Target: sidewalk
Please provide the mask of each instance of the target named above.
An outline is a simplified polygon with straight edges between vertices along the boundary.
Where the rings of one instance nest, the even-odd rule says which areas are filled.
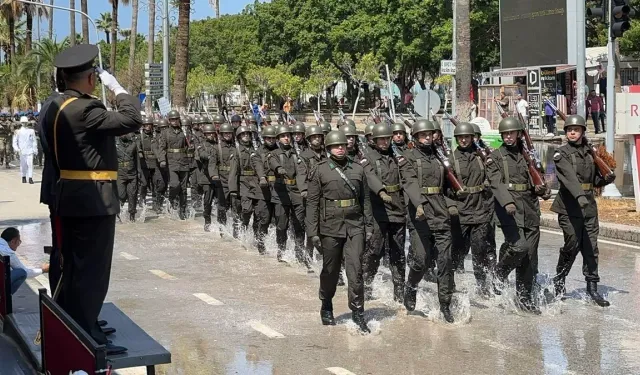
[[[12,225],[20,225],[32,222],[37,222],[49,219],[49,214],[48,207],[39,203],[42,174],[42,169],[35,167],[33,176],[34,184],[22,184],[19,168],[14,166],[10,170],[1,165],[0,170],[0,228]]]

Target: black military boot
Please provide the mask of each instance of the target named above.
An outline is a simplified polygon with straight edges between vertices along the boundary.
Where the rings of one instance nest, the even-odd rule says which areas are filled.
[[[587,292],[588,294],[596,304],[602,307],[607,307],[611,304],[607,301],[598,293],[597,288],[597,282],[592,281],[588,281],[590,282],[587,282]]]
[[[364,312],[363,310],[359,310],[357,311],[353,311],[352,314],[352,318],[353,322],[357,325],[360,332],[364,334],[367,334],[371,332],[367,325],[367,323],[364,317]]]
[[[207,232],[211,232],[211,218],[209,217],[210,218],[205,218],[204,231]]]
[[[364,288],[364,293],[365,301],[368,301],[373,300],[373,296],[372,285],[369,283],[365,283]]]
[[[339,276],[337,285],[340,286],[344,286],[345,284],[344,278],[343,276],[342,269],[339,273]]]
[[[561,298],[561,300],[565,300],[565,296],[564,296],[566,292],[565,283],[565,279],[564,277],[562,278],[554,279],[554,286],[555,296]]]
[[[433,283],[437,283],[437,279],[436,275],[435,270],[434,268],[428,268],[425,272],[423,278],[424,281]]]
[[[27,183],[26,177],[22,177],[22,183]]]
[[[329,301],[323,300],[322,302],[322,306],[320,312],[321,320],[323,325],[336,325],[336,323],[333,314],[333,307],[332,302],[330,299]]]
[[[131,213],[130,212],[129,217],[130,222],[135,222],[136,220],[135,213]]]
[[[30,178],[28,179],[29,183],[30,184],[34,184],[34,182],[32,178]]]
[[[404,284],[400,283],[396,284],[394,284],[394,301],[400,303],[404,303]]]
[[[443,315],[444,320],[448,323],[454,323],[454,319],[453,315],[450,310],[450,303],[440,303],[440,310]]]
[[[416,302],[417,298],[417,288],[412,286],[408,283],[407,283],[404,288],[404,304],[405,308],[409,311],[414,311],[415,309]]]

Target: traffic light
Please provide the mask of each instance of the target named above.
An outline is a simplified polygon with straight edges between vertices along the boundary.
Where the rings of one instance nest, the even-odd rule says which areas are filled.
[[[605,3],[606,0],[602,0],[600,3],[600,7],[598,8],[587,8],[586,11],[587,16],[594,18],[599,18],[601,22],[606,24],[607,20],[607,9]]]
[[[622,37],[625,32],[631,28],[630,17],[635,13],[628,4],[628,0],[612,0],[612,5],[610,21],[611,36],[614,38]]]

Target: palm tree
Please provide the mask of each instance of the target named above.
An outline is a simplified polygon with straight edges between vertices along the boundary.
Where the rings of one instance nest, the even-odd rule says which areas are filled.
[[[54,20],[53,15],[54,13],[52,9],[49,13],[49,23],[48,28],[49,28],[48,32],[49,36],[49,39],[53,39],[53,22]],[[54,0],[50,0],[48,4],[52,5],[54,4]]]
[[[89,26],[87,17],[83,16],[82,15],[81,21],[82,19],[82,28],[83,44],[89,44]],[[88,14],[88,9],[87,0],[81,0],[81,11],[86,14]]]
[[[461,106],[458,108],[465,108],[464,105],[469,105],[471,85],[471,60],[470,51],[471,47],[470,26],[470,0],[456,0],[456,18],[455,22],[457,27],[456,32],[457,53],[456,60],[456,89],[457,103]]]
[[[147,61],[150,65],[154,63],[154,45],[155,23],[155,0],[148,0],[148,21],[149,25],[148,36],[148,56]],[[152,100],[146,100],[146,113],[152,113]]]
[[[30,51],[29,56],[35,58],[31,59],[33,66],[29,71],[43,72],[49,76],[45,78],[49,81],[52,90],[56,89],[55,81],[55,77],[53,73],[54,69],[54,60],[57,55],[69,46],[69,38],[65,38],[62,42],[58,43],[54,40],[48,39],[44,39],[35,45],[35,48]]]
[[[132,22],[130,32],[131,36],[129,40],[130,41],[129,56],[128,69],[130,76],[134,70],[136,48],[137,34],[138,8],[138,0],[132,0]],[[133,78],[129,77],[128,81],[127,90],[131,93]]]
[[[107,12],[103,12],[105,13],[101,13],[100,18],[97,23],[97,28],[101,31],[105,33],[105,40],[107,44],[110,44],[110,35],[113,22],[112,19],[111,13]]]
[[[8,25],[8,20],[3,17],[0,17],[0,48],[4,53],[5,61],[8,65],[9,59],[10,35]],[[25,21],[16,22],[14,36],[16,44],[24,44],[24,29]]]
[[[11,0],[2,0],[2,3],[0,3],[1,11],[2,15],[7,21],[9,33],[9,58],[7,62],[10,64],[14,61],[14,59],[16,52],[16,42],[15,38],[16,26],[16,22],[20,20],[23,10],[23,3],[17,1]]]
[[[132,33],[131,29],[120,29],[119,32],[120,36],[125,39],[127,39],[131,37]]]
[[[26,15],[26,30],[25,49],[25,53],[27,53],[31,50],[32,46],[33,30],[33,19],[34,15],[40,18],[44,17],[48,17],[49,12],[47,8],[39,6],[32,4],[23,4],[24,11]],[[44,2],[41,0],[32,0],[40,3]]]
[[[111,40],[111,48],[110,65],[111,73],[115,74],[116,61],[117,47],[117,42],[118,20],[118,9],[120,3],[126,6],[129,4],[129,0],[109,0],[112,5],[112,17]]]
[[[190,16],[191,10],[191,0],[180,0],[178,3],[179,8],[178,15],[178,24],[176,48],[175,69],[175,78],[174,82],[175,92],[173,96],[175,106],[180,110],[185,109],[187,104],[186,86],[187,82],[188,64],[189,29]]]
[[[76,13],[72,11],[69,15],[70,17],[70,45],[73,46],[76,44],[75,35],[76,37]],[[75,0],[69,0],[69,8],[74,9],[75,9]]]

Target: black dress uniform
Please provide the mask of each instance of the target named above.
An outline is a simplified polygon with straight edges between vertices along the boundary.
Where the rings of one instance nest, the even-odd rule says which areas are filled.
[[[121,208],[127,201],[129,216],[131,221],[135,221],[136,207],[138,196],[138,175],[139,171],[138,158],[138,151],[137,144],[131,135],[127,134],[119,137],[117,141],[118,163],[118,195],[120,200]]]
[[[539,312],[532,299],[532,290],[537,270],[538,254],[538,246],[540,238],[540,211],[539,200],[530,181],[528,165],[523,156],[519,145],[508,146],[504,144],[487,158],[486,171],[495,199],[495,212],[505,238],[505,255],[501,252],[499,261],[495,269],[495,275],[498,281],[504,282],[512,271],[516,269],[516,288],[522,307],[535,313]],[[506,205],[515,205],[515,212],[513,216],[507,212]]]
[[[117,111],[107,111],[102,102],[87,94],[68,88],[60,97],[55,99],[47,110],[44,131],[47,143],[53,149],[54,167],[59,177],[55,193],[57,215],[61,217],[62,235],[62,253],[65,260],[63,268],[63,299],[59,301],[62,308],[100,344],[107,344],[107,339],[96,322],[108,289],[114,242],[116,216],[119,212],[117,189],[117,179],[118,161],[115,137],[137,131],[141,125],[139,100],[125,92],[116,94]],[[63,74],[89,71],[98,52],[96,46],[84,44],[69,48],[56,57],[55,64]],[[68,85],[73,88],[73,81]]]
[[[307,194],[308,188],[308,174],[311,169],[320,162],[327,159],[326,153],[321,145],[320,150],[315,151],[310,147],[307,148],[299,154],[299,158],[303,162],[297,163],[297,175],[301,177],[297,181],[301,193]],[[313,259],[313,245],[311,241],[311,237],[307,236],[306,251],[309,259]],[[306,207],[306,199],[303,199],[303,203]]]
[[[554,155],[557,176],[560,183],[560,188],[551,208],[552,211],[558,214],[558,220],[564,234],[564,246],[560,248],[560,253],[556,270],[557,274],[555,278],[556,293],[561,296],[565,291],[565,279],[569,273],[578,253],[582,253],[583,261],[582,271],[588,286],[587,290],[595,302],[602,306],[610,305],[597,293],[597,284],[600,280],[598,272],[598,249],[597,240],[599,232],[598,211],[593,188],[605,186],[616,178],[612,175],[607,180],[596,170],[593,158],[589,152],[588,146],[583,144],[581,139],[580,143],[569,143],[558,148]]]
[[[218,141],[216,145],[216,164],[213,170],[214,175],[213,178],[219,182],[216,183],[217,211],[217,220],[220,225],[226,226],[227,222],[227,211],[232,209],[232,198],[229,189],[229,175],[231,167],[231,161],[235,154],[235,145],[233,139],[229,141],[224,140],[220,132],[218,136]],[[232,215],[233,221],[233,236],[237,238],[237,230],[238,220],[235,215]],[[223,131],[226,128],[222,127]]]
[[[267,180],[267,186],[259,185],[259,191],[254,192],[256,196],[261,201],[257,203],[256,210],[256,214],[259,218],[258,236],[256,238],[256,245],[262,254],[266,251],[264,243],[264,239],[268,232],[268,229],[272,221],[274,210],[274,206],[271,200],[271,184],[275,183],[276,177],[274,172],[269,167],[267,156],[270,152],[274,151],[277,147],[275,144],[271,146],[265,143],[261,145],[256,153],[256,162],[262,162],[264,175]],[[263,136],[267,131],[274,130],[269,127],[265,127],[263,130]]]
[[[138,145],[141,173],[140,190],[141,206],[145,205],[147,193],[151,189],[153,200],[153,207],[157,212],[161,204],[160,200],[164,189],[164,181],[161,175],[159,162],[157,156],[158,140],[153,130],[142,130],[142,134],[138,139]]]
[[[164,131],[159,142],[159,159],[162,160],[166,159],[168,163],[169,177],[169,199],[173,210],[179,210],[179,215],[182,220],[186,219],[187,194],[187,187],[188,175],[194,159],[188,157],[187,152],[190,146],[185,135],[180,127],[171,127]]]
[[[204,228],[205,231],[210,231],[212,206],[214,197],[216,192],[216,184],[220,182],[213,179],[215,172],[215,167],[217,163],[217,156],[215,139],[211,139],[203,138],[203,140],[199,141],[195,152],[195,159],[197,163],[196,177],[199,186],[203,194],[203,215],[205,223]],[[215,132],[213,125],[209,124],[209,132]]]

